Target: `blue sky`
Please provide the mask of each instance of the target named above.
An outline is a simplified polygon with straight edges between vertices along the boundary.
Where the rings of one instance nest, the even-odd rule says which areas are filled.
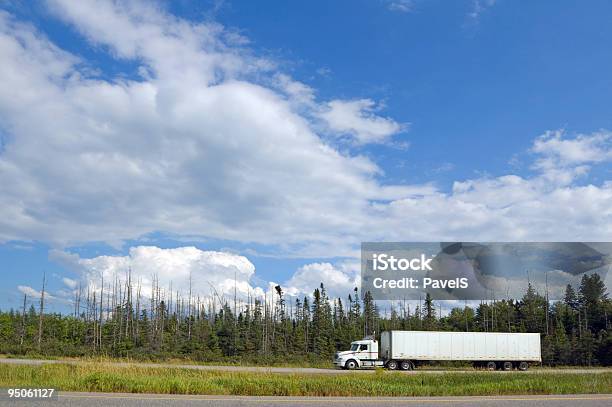
[[[385,100],[387,107],[384,112],[399,121],[411,123],[411,130],[399,138],[412,144],[409,153],[381,149],[375,152],[388,177],[391,181],[425,182],[433,180],[445,186],[457,179],[473,177],[478,170],[500,175],[507,172],[509,155],[522,153],[529,148],[534,137],[547,129],[564,127],[569,131],[582,132],[612,127],[611,106],[606,101],[612,91],[612,78],[607,68],[612,60],[608,48],[612,29],[607,22],[612,8],[608,2],[595,2],[584,8],[575,2],[558,2],[553,6],[544,2],[523,2],[501,1],[483,10],[476,20],[468,15],[474,10],[474,2],[413,1],[410,12],[394,11],[385,6],[385,2],[371,1],[296,3],[289,7],[264,7],[250,2],[226,4],[215,14],[222,23],[236,27],[253,41],[255,47],[286,59],[295,76],[314,86],[323,97],[370,98]],[[430,174],[445,163],[455,166],[452,174]],[[316,69],[329,69],[328,76],[316,75]],[[183,15],[190,15],[189,9],[178,8]]]
[[[99,275],[121,275],[126,265],[139,269],[144,279],[153,271],[182,288],[185,270],[192,270],[200,280],[205,295],[211,282],[227,288],[226,276],[237,273],[244,289],[265,292],[270,281],[280,283],[294,294],[308,292],[323,280],[340,296],[358,281],[357,249],[363,240],[611,240],[612,90],[612,27],[608,22],[612,9],[610,2],[420,1],[251,2],[247,1],[124,3],[56,1],[33,4],[2,2],[0,54],[5,65],[0,78],[0,208],[5,215],[0,222],[0,308],[16,307],[27,292],[34,301],[45,269],[56,308],[64,310],[77,282],[95,285]]]

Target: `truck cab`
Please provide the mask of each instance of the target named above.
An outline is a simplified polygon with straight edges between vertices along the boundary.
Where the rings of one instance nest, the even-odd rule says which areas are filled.
[[[378,366],[382,366],[382,362],[378,360],[378,342],[374,339],[365,338],[367,339],[355,341],[351,343],[350,350],[335,353],[334,362],[335,367],[344,369],[371,368]]]

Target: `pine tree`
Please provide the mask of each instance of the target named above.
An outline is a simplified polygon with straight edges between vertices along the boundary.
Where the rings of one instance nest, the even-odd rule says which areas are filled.
[[[595,339],[592,334],[590,330],[585,330],[582,334],[578,341],[578,350],[580,357],[580,363],[584,365],[590,366],[594,364],[595,360],[595,354],[596,344]]]
[[[519,312],[521,316],[522,325],[525,332],[536,332],[545,333],[545,318],[546,302],[545,298],[538,294],[530,283],[528,283],[528,289],[519,304]]]
[[[570,362],[571,354],[571,350],[570,345],[563,322],[559,320],[556,325],[554,333],[555,349],[555,365],[561,365],[566,364]]]
[[[375,303],[371,294],[368,290],[364,296],[363,300],[364,314],[364,336],[373,335],[376,329],[377,321],[377,315]]]
[[[583,275],[579,289],[579,302],[585,317],[583,323],[584,329],[589,329],[593,332],[599,332],[599,330],[606,328],[606,306],[607,295],[605,286],[599,274],[594,273],[590,275]]]
[[[436,319],[436,312],[434,302],[429,292],[426,295],[422,312],[423,312],[422,318],[423,320],[423,330],[435,330],[437,326]]]
[[[571,285],[572,284],[567,284],[564,295],[564,303],[569,307],[574,310],[578,310],[579,303],[578,298],[575,291]]]
[[[325,346],[325,344],[328,338],[325,338],[325,333],[323,327],[323,311],[321,295],[319,288],[316,288],[313,293],[312,316],[312,333],[311,337],[313,353],[321,355]]]

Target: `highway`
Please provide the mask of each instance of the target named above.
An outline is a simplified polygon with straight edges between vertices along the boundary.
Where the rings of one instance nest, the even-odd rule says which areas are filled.
[[[138,394],[76,393],[64,392],[59,394],[59,398],[55,400],[39,401],[14,400],[0,399],[0,407],[9,406],[37,406],[100,407],[104,406],[121,407],[203,406],[208,407],[250,406],[315,407],[370,407],[395,406],[462,407],[484,406],[505,407],[515,406],[534,407],[609,407],[612,403],[612,394],[604,395],[560,395],[538,396],[505,396],[483,397],[439,397],[393,398],[379,397],[375,398],[303,397],[248,397],[226,396],[190,396]]]
[[[215,371],[248,372],[298,374],[372,374],[375,370],[355,370],[351,371],[338,369],[283,367],[243,366],[221,366],[189,364],[126,362],[90,362],[78,360],[51,360],[29,359],[18,359],[0,358],[0,363],[5,364],[37,365],[48,364],[73,364],[94,363],[111,366],[131,366],[157,368],[174,368]],[[551,372],[558,373],[583,373],[594,374],[608,372],[612,372],[612,369],[607,368],[582,369],[578,368],[556,369],[536,369],[538,368],[519,373],[524,374],[534,374]],[[423,373],[427,374],[462,373],[475,373],[482,372],[482,370],[470,369],[457,370],[457,369],[446,370],[430,369],[415,369],[417,370],[401,372],[407,374],[416,374]],[[494,371],[488,373],[505,374],[508,372],[500,371]]]

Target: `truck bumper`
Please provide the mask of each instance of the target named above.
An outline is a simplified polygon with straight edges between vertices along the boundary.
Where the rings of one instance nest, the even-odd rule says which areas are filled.
[[[333,363],[336,369],[337,368],[344,368],[344,366],[345,362],[343,360],[339,359],[335,360],[334,359]]]

